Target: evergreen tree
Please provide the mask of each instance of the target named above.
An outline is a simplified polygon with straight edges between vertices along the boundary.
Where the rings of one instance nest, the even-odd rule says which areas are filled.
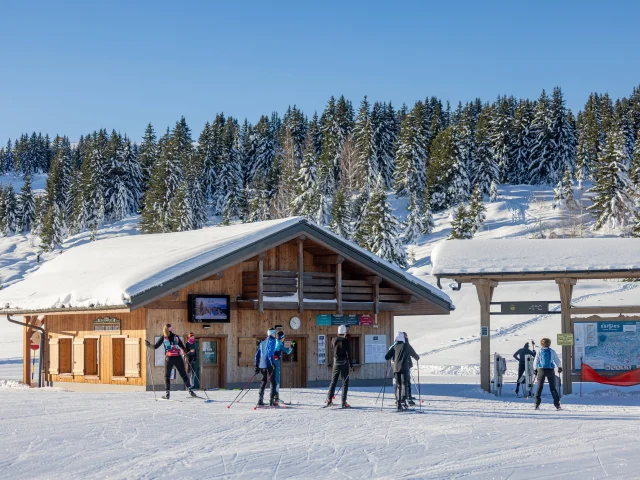
[[[429,191],[425,190],[422,201],[421,209],[423,227],[422,234],[428,235],[432,233],[435,225],[431,208],[431,201]]]
[[[223,224],[228,224],[231,222],[241,220],[243,216],[244,193],[243,188],[242,168],[240,155],[238,149],[240,138],[237,126],[233,120],[229,118],[225,126],[225,144],[223,162],[220,168],[219,186],[222,197]]]
[[[497,183],[495,181],[491,183],[489,195],[490,197],[490,202],[495,202],[499,199],[499,195]]]
[[[377,160],[374,154],[373,141],[373,131],[372,116],[370,110],[370,106],[366,96],[365,96],[362,102],[357,116],[353,133],[357,155],[359,170],[361,172],[359,184],[357,186],[362,189],[364,185],[370,186],[377,180],[379,170]]]
[[[423,191],[426,184],[427,149],[425,143],[425,123],[426,113],[423,103],[418,100],[411,112],[404,116],[400,130],[395,160],[396,167],[394,187],[398,196],[407,196],[413,191]]]
[[[533,142],[531,148],[531,161],[529,169],[529,184],[551,184],[555,183],[555,159],[553,145],[553,138],[551,130],[551,107],[547,93],[543,90],[537,104],[531,128],[532,132]]]
[[[633,152],[633,157],[631,161],[630,168],[630,178],[634,185],[638,188],[640,187],[640,129],[637,134]]]
[[[441,210],[465,201],[469,195],[470,186],[464,165],[464,160],[461,156],[455,126],[450,126],[438,134],[434,140],[431,149],[431,165],[428,171],[429,176],[428,181],[432,207],[436,210]]]
[[[492,114],[489,118],[489,129],[490,149],[493,155],[493,161],[497,166],[499,174],[498,180],[504,183],[507,179],[508,173],[511,168],[510,155],[512,148],[512,134],[511,130],[512,114],[511,107],[512,101],[505,96],[497,99],[494,109],[489,110]]]
[[[11,184],[4,190],[3,199],[3,211],[0,215],[4,218],[1,220],[2,226],[2,233],[9,235],[16,232],[18,229],[18,203],[16,195],[12,185]]]
[[[493,154],[491,146],[490,129],[491,109],[488,107],[483,110],[479,117],[476,130],[475,142],[476,146],[475,157],[472,166],[472,184],[478,187],[481,195],[485,195],[489,193],[491,184],[498,179],[500,172],[498,163],[496,162],[496,158]]]
[[[142,141],[139,148],[139,160],[141,175],[140,189],[142,192],[146,192],[150,180],[152,169],[158,158],[158,151],[157,138],[153,127],[151,123],[149,123],[146,128]]]
[[[18,205],[18,216],[17,229],[21,232],[27,232],[31,231],[35,218],[35,202],[31,186],[31,176],[27,175],[24,179],[24,183],[19,196]]]
[[[168,230],[175,232],[192,230],[194,222],[189,198],[189,187],[186,181],[182,181],[179,186],[175,194],[170,201],[168,224]]]
[[[332,203],[330,228],[333,232],[346,239],[349,239],[351,235],[350,229],[349,206],[347,198],[343,190],[339,188],[337,191]]]
[[[605,226],[613,228],[624,227],[628,224],[631,216],[635,209],[635,203],[638,193],[628,176],[627,166],[629,161],[624,137],[620,128],[614,128],[607,138],[606,145],[597,163],[597,169],[595,173],[596,180],[594,186],[590,191],[594,193],[593,203],[588,209],[597,217],[593,229],[598,230]]]
[[[449,239],[468,239],[472,238],[474,225],[468,215],[464,204],[460,204],[456,210],[454,218],[451,224],[452,230]]]
[[[514,185],[527,183],[529,178],[529,165],[531,161],[531,150],[534,140],[531,130],[531,126],[534,110],[533,102],[526,100],[519,102],[515,109],[513,120],[511,126],[512,131],[511,136],[510,168],[507,177],[509,183]],[[483,193],[487,194],[488,190]]]
[[[549,126],[550,142],[549,146],[551,163],[548,178],[550,182],[560,178],[567,168],[573,171],[576,156],[575,135],[574,128],[570,121],[572,115],[566,110],[562,93],[560,87],[554,88],[550,109],[550,122]]]
[[[407,218],[404,224],[404,243],[413,244],[425,229],[422,219],[422,208],[419,201],[417,192],[412,192],[411,195]]]
[[[297,175],[296,182],[298,186],[297,195],[293,201],[293,211],[295,215],[300,215],[313,220],[318,209],[318,197],[316,177],[316,165],[317,159],[313,142],[310,134],[307,144],[307,149]]]
[[[64,223],[63,214],[57,203],[51,203],[47,209],[43,219],[41,231],[41,242],[42,246],[45,251],[51,251],[62,244],[64,237]]]
[[[366,215],[360,227],[363,232],[364,247],[376,255],[391,262],[395,263],[402,268],[407,268],[407,260],[406,253],[400,240],[400,227],[397,218],[393,214],[390,206],[387,200],[387,196],[383,187],[383,182],[380,177],[376,186],[371,195]]]
[[[483,196],[480,191],[478,186],[476,186],[473,191],[468,208],[469,215],[468,215],[471,226],[471,233],[474,234],[481,229],[486,219],[486,208],[483,201]]]
[[[572,208],[575,206],[575,202],[573,194],[573,183],[570,168],[567,168],[562,178],[554,190],[554,197],[553,208]]]

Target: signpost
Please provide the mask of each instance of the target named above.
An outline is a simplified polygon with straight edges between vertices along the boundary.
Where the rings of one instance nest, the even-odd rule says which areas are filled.
[[[316,314],[316,326],[339,326],[339,325],[356,326],[360,325],[365,326],[374,326],[374,320],[371,315],[349,314]]]
[[[561,334],[557,334],[557,345],[560,346],[572,346],[574,343],[574,337],[572,333],[559,333]]]
[[[556,311],[550,311],[550,305],[555,304],[560,304],[560,302],[554,301],[539,301],[537,302],[521,301],[515,302],[491,302],[491,305],[500,305],[500,311],[490,311],[491,315],[529,315],[552,314],[561,314],[560,310]]]

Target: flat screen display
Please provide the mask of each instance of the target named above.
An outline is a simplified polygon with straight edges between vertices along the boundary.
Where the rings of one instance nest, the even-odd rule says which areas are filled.
[[[226,295],[204,295],[192,294],[188,296],[188,314],[190,323],[230,323],[230,296]]]

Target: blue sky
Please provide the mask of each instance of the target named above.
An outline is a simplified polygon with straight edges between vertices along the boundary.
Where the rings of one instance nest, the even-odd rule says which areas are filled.
[[[81,134],[103,127],[125,132],[138,141],[149,121],[161,132],[184,114],[196,138],[205,122],[219,112],[255,122],[261,113],[283,112],[289,104],[296,104],[309,115],[322,109],[330,95],[344,94],[357,106],[365,93],[372,100],[391,100],[396,106],[434,95],[455,104],[478,97],[490,101],[500,94],[537,98],[542,88],[563,87],[568,107],[579,110],[591,91],[609,92],[614,98],[627,95],[640,83],[640,50],[637,43],[640,2],[543,1],[337,2],[214,2],[113,1],[109,2],[2,2],[0,11],[0,143],[27,131],[67,134],[73,141]]]

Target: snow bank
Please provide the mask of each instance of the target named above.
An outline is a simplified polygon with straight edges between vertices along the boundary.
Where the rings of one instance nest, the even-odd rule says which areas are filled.
[[[448,240],[440,242],[434,249],[431,258],[433,275],[443,276],[459,274],[471,274],[535,272],[562,272],[626,271],[640,268],[640,239],[620,238],[590,238],[588,239],[550,239],[546,240],[530,239],[492,240]]]

